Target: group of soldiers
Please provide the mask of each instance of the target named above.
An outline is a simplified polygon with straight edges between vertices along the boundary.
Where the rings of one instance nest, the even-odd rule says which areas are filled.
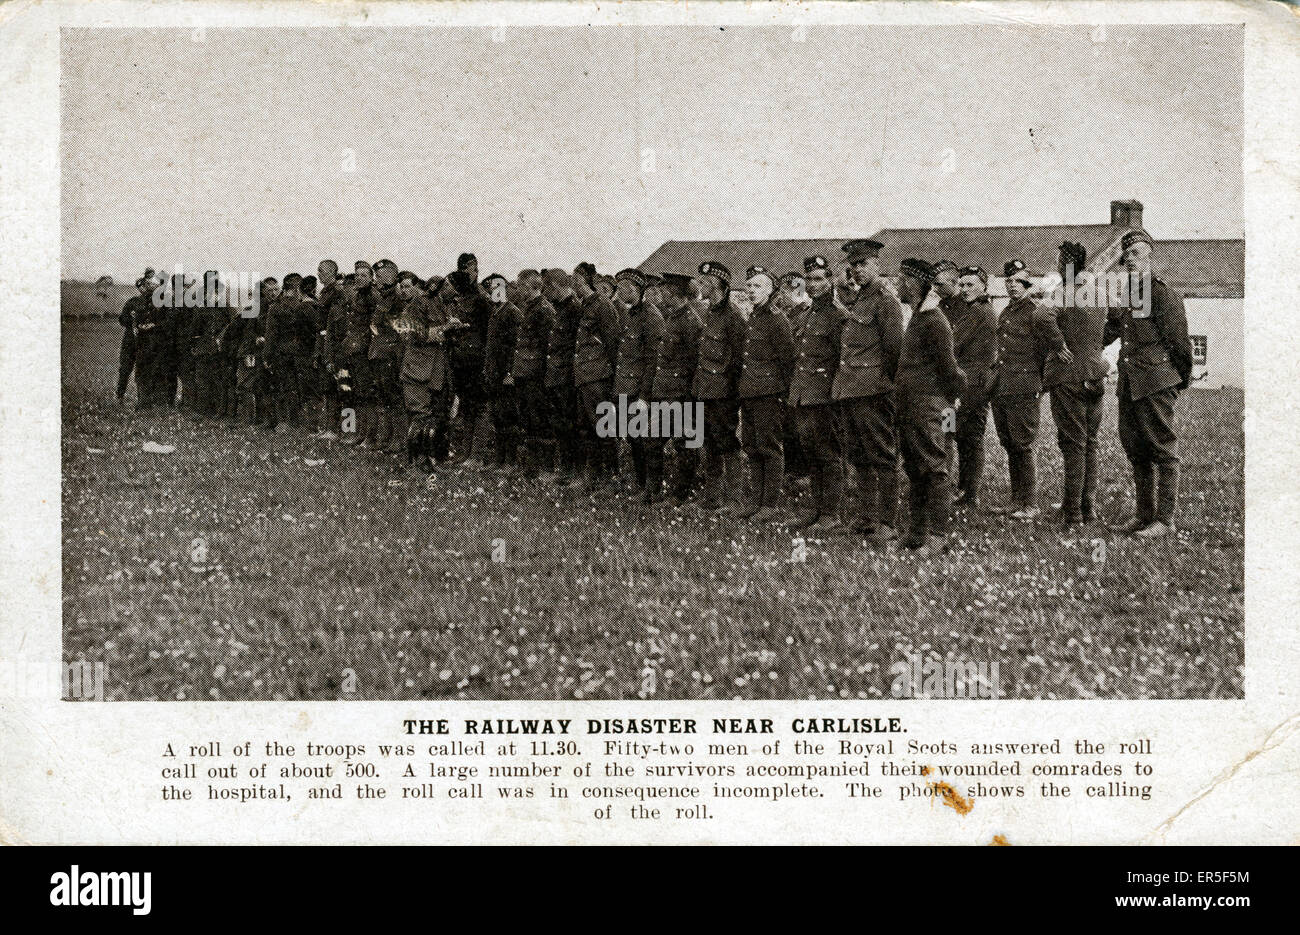
[[[881,273],[879,243],[864,239],[844,243],[848,275],[838,281],[826,256],[808,256],[800,272],[747,268],[743,287],[722,262],[706,261],[691,273],[626,269],[609,278],[591,264],[480,277],[475,256],[462,253],[454,273],[425,279],[392,263],[358,261],[347,276],[326,259],[315,274],[262,280],[254,308],[237,308],[215,272],[205,274],[202,304],[168,301],[188,284],[178,275],[168,284],[147,271],[120,314],[124,332],[117,395],[122,400],[134,369],[140,408],[173,405],[286,433],[304,425],[318,438],[405,457],[407,468],[433,478],[446,470],[484,470],[614,492],[617,478],[645,503],[708,512],[821,536],[849,529],[884,547],[897,538],[900,476],[908,478],[906,547],[933,553],[946,547],[951,512],[979,508],[988,413],[1007,455],[1011,502],[991,510],[1027,522],[1040,517],[1035,461],[1042,393],[1047,392],[1065,467],[1059,519],[1069,535],[1097,520],[1097,442],[1109,365],[1101,350],[1119,339],[1119,437],[1134,472],[1137,504],[1124,533],[1154,539],[1172,531],[1180,478],[1173,409],[1179,392],[1189,385],[1192,356],[1181,296],[1150,274],[1152,240],[1138,229],[1122,238],[1123,266],[1140,300],[1118,307],[1041,301],[1025,262],[1008,260],[1002,270],[1010,303],[998,313],[987,296],[988,273],[980,267],[905,259],[893,284]],[[619,437],[602,428],[602,408],[621,400],[636,408],[658,403],[703,404],[703,442],[697,449],[680,437]],[[1087,278],[1085,249],[1069,241],[1060,247],[1059,274],[1070,283]],[[806,482],[806,507],[791,514],[783,507]],[[490,414],[491,444],[480,443],[479,414]],[[847,483],[855,507],[840,517]]]

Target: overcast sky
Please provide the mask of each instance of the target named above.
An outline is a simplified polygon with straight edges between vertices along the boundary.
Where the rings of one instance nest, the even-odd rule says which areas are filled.
[[[62,269],[64,278],[135,278],[147,264],[269,273],[313,270],[319,259],[389,258],[420,273],[445,273],[463,249],[478,253],[482,273],[593,260],[603,271],[638,264],[666,239],[861,237],[883,227],[1105,223],[1112,198],[1141,199],[1148,229],[1158,238],[1242,237],[1242,33],[1238,27],[1108,27],[1102,36],[1082,27],[809,27],[801,38],[790,28],[612,27],[508,30],[499,42],[487,28],[258,30],[140,30],[64,30],[62,51]]]

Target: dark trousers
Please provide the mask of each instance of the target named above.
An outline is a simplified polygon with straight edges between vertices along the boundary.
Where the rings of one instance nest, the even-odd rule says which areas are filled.
[[[517,380],[515,387],[524,439],[522,449],[524,468],[531,473],[539,468],[549,470],[553,460],[554,441],[551,435],[550,401],[544,384],[544,379],[541,375]]]
[[[857,521],[860,526],[871,527],[880,524],[892,527],[896,525],[898,486],[898,457],[895,401],[892,393],[886,392],[870,396],[842,400],[839,404],[841,446],[857,474],[859,515]]]
[[[521,416],[514,385],[501,385],[493,390],[491,398],[491,414],[494,431],[494,461],[499,464],[508,465],[516,463],[517,451],[522,435]]]
[[[1041,405],[1037,393],[996,395],[992,401],[993,418],[1000,442],[1007,452],[1012,502],[1015,507],[1030,507],[1036,504],[1036,470],[1034,446],[1039,426]]]
[[[131,376],[136,364],[136,342],[134,332],[127,328],[123,333],[119,353],[119,366],[115,393],[118,400],[125,396]],[[137,397],[140,392],[139,381],[137,377]]]
[[[1099,380],[1090,385],[1084,382],[1059,384],[1050,389],[1050,406],[1057,433],[1058,445],[1062,453],[1064,474],[1061,511],[1066,520],[1092,519],[1095,512],[1095,496],[1098,480],[1098,462],[1097,441],[1104,408],[1104,381]]]
[[[838,511],[842,489],[842,467],[836,439],[834,405],[829,403],[795,407],[796,426],[801,446],[808,459],[812,493],[817,513],[824,517],[834,517]]]
[[[910,539],[921,540],[926,535],[942,536],[947,534],[951,499],[951,491],[948,479],[947,441],[944,429],[945,420],[951,418],[951,403],[943,397],[908,393],[900,390],[897,395],[899,440],[904,469],[909,482]]]
[[[984,447],[989,408],[989,398],[982,396],[963,397],[956,415],[956,432],[949,440],[949,466],[950,476],[956,461],[957,479],[957,489],[968,498],[975,499],[978,495],[984,469],[985,453]]]
[[[581,469],[583,451],[582,440],[586,433],[587,418],[579,410],[577,389],[569,382],[563,385],[546,387],[546,392],[549,397],[550,436],[555,440],[557,469],[566,474],[571,474]]]
[[[1180,467],[1177,437],[1174,426],[1178,389],[1171,387],[1136,400],[1129,398],[1127,382],[1121,377],[1119,389],[1118,418],[1119,439],[1133,469],[1137,498],[1136,517],[1146,521],[1157,520],[1171,525],[1176,510]]]
[[[138,405],[144,408],[167,404],[168,360],[161,341],[145,335],[137,336],[135,362]]]
[[[225,358],[218,354],[207,354],[195,358],[195,391],[194,408],[203,415],[218,416],[224,414],[224,384],[227,365]]]
[[[585,455],[587,473],[593,477],[601,477],[614,473],[617,466],[617,433],[600,431],[602,421],[599,409],[602,403],[612,403],[612,381],[608,378],[584,384],[577,388],[578,399],[583,425],[582,437]]]
[[[445,385],[435,388],[428,382],[402,381],[402,385],[407,422],[406,438],[408,454],[414,457],[422,455],[430,456],[440,461],[446,458],[449,446],[448,429],[450,406],[450,388]]]
[[[483,366],[483,354],[472,355],[452,354],[452,377],[455,394],[458,399],[454,444],[458,452],[462,452],[467,456],[471,453],[479,417],[484,403]]]
[[[303,384],[309,377],[309,359],[302,354],[281,352],[274,355],[270,360],[274,386],[274,418],[276,422],[294,425],[298,422],[304,393]]]
[[[784,472],[784,422],[787,410],[783,397],[779,395],[769,395],[742,400],[741,443],[749,463],[750,475],[750,502],[759,508],[775,507],[780,500],[782,479]]]
[[[652,438],[645,438],[646,488],[653,495],[658,495],[665,480],[666,451],[670,444],[673,449],[672,470],[667,479],[669,495],[677,499],[684,499],[688,496],[698,468],[698,448],[687,447],[685,438]],[[685,418],[687,408],[693,406],[694,399],[685,396],[669,399],[657,400],[657,402],[680,404]],[[648,422],[653,425],[667,424],[667,420],[656,419],[651,415]]]

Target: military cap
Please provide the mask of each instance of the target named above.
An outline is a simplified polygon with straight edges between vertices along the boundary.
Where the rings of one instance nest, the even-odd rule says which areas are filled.
[[[570,284],[569,275],[565,270],[557,268],[544,268],[542,272],[543,279],[548,283],[555,286],[567,286]]]
[[[932,276],[937,278],[940,273],[945,272],[958,272],[958,267],[950,260],[945,259],[939,261],[932,266]]]
[[[390,259],[385,258],[379,260],[374,264],[374,268],[378,269],[382,267],[391,267],[396,269],[396,264]]]
[[[576,264],[574,273],[581,276],[590,284],[594,284],[594,280],[597,275],[597,271],[593,263],[584,261]]]
[[[614,278],[615,282],[630,281],[640,289],[644,290],[647,285],[647,276],[640,271],[634,268],[629,268],[619,271]]]
[[[477,259],[473,253],[466,252],[459,255],[457,261],[457,270],[460,271],[466,270],[471,261],[472,262],[476,263]]]
[[[902,261],[900,265],[900,271],[903,275],[907,275],[927,283],[933,280],[933,270],[929,263],[915,258],[909,258]]]
[[[772,284],[773,288],[775,288],[777,281],[776,277],[764,267],[755,265],[750,267],[746,270],[746,280],[750,279],[756,276],[765,276]]]
[[[661,274],[645,272],[643,274],[645,281],[647,287],[656,286],[660,286],[664,283]]]
[[[1020,259],[1008,260],[1004,265],[1004,278],[1010,280],[1017,280],[1028,284],[1032,284],[1032,277],[1024,262]]]
[[[878,256],[879,252],[883,247],[882,243],[869,239],[856,239],[843,244],[841,249],[847,254],[848,262],[853,263],[860,260]]]
[[[710,260],[700,264],[697,271],[702,275],[710,275],[720,280],[724,286],[730,286],[731,275],[729,269],[723,264],[719,262]]]
[[[789,285],[796,281],[804,282],[805,278],[804,274],[796,271],[791,271],[782,275],[779,280],[780,284]]]
[[[680,290],[689,290],[693,277],[689,275],[671,272],[667,272],[660,275],[663,281],[666,286]]]
[[[1146,242],[1150,247],[1154,248],[1154,242],[1150,236],[1143,230],[1139,229],[1129,231],[1123,235],[1121,242],[1121,250],[1126,250],[1136,242]]]
[[[977,266],[968,266],[961,268],[960,275],[963,276],[973,275],[979,278],[983,283],[987,284],[988,276],[987,272],[981,267]]]
[[[364,269],[368,271],[373,271],[371,266],[366,260],[357,260],[354,265],[354,271],[358,271]]]
[[[615,286],[616,278],[605,275],[597,275],[594,280],[593,285],[603,283],[607,284],[612,288]]]
[[[1086,248],[1080,243],[1065,241],[1060,246],[1059,250],[1061,258],[1072,264],[1077,268],[1082,268],[1086,265],[1087,253]]]
[[[816,269],[820,269],[829,270],[829,264],[825,257],[821,255],[814,255],[804,259],[803,264],[805,272],[809,273]]]

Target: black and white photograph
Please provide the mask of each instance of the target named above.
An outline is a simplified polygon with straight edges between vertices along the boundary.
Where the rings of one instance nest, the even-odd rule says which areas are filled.
[[[555,701],[1244,699],[1245,693],[1244,30],[1241,25],[953,24],[569,25],[63,28],[59,41],[62,664],[87,675],[64,685],[65,697],[126,701]]]

